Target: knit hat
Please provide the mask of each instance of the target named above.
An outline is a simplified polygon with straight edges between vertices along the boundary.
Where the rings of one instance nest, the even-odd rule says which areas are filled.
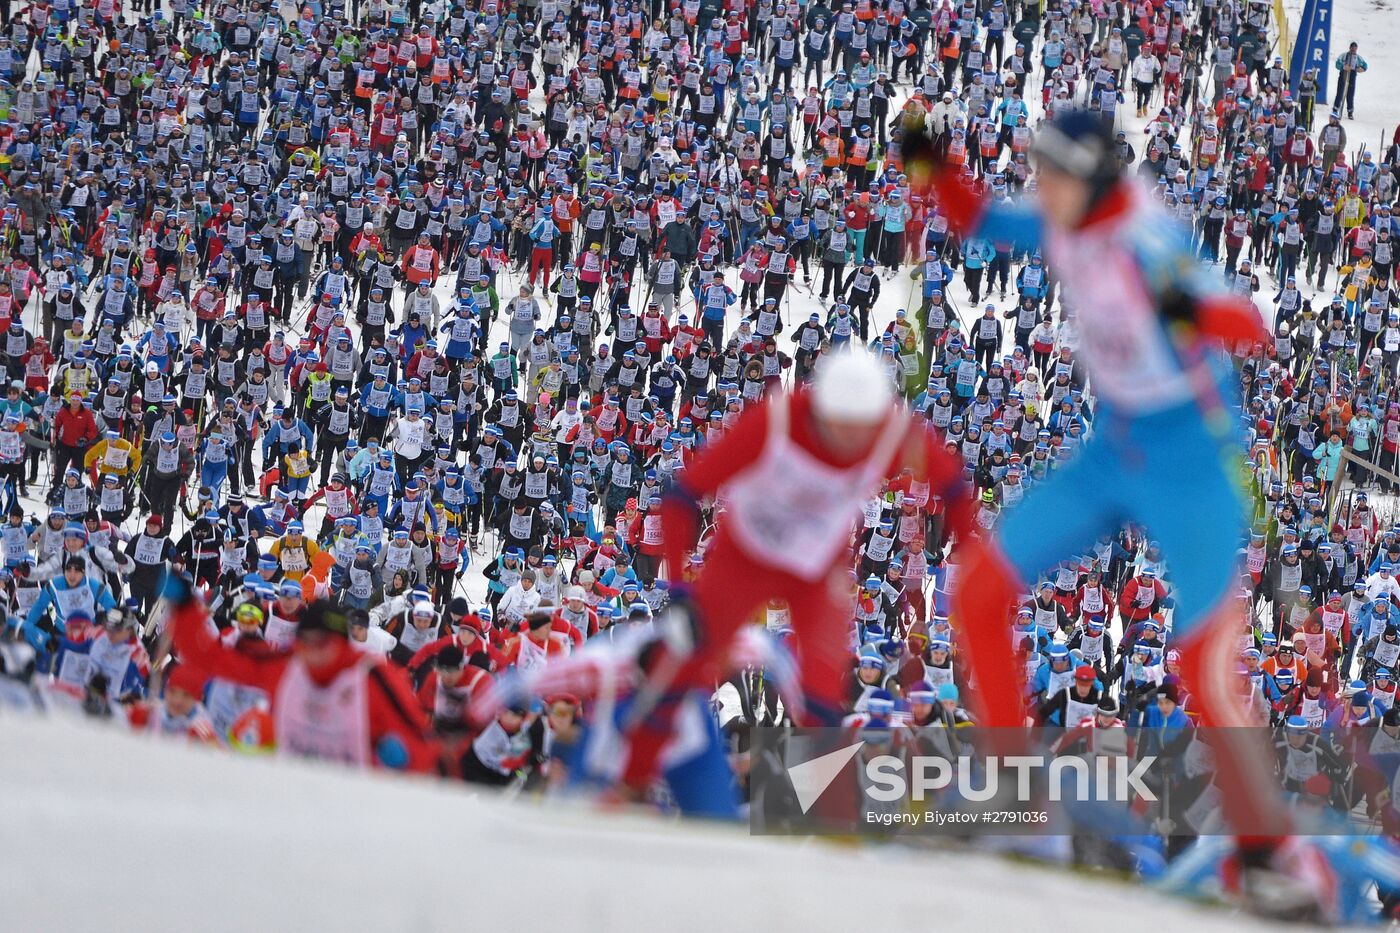
[[[344,636],[348,630],[348,621],[343,611],[325,600],[316,600],[306,606],[302,611],[297,628],[298,636],[321,631],[334,633]]]
[[[180,664],[166,678],[166,691],[177,689],[182,691],[197,699],[202,698],[208,677],[206,673],[188,664]]]

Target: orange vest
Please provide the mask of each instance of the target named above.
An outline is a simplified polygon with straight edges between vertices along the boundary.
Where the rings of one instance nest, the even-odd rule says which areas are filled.
[[[823,163],[824,167],[833,168],[841,164],[844,148],[844,141],[838,136],[832,134],[825,137],[822,142],[826,155]]]

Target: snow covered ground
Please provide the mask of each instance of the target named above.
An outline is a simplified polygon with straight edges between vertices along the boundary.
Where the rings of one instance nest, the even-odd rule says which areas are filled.
[[[95,929],[118,933],[326,930],[418,933],[470,929],[617,933],[646,928],[678,933],[747,930],[781,931],[1034,929],[1048,933],[1118,928],[1131,917],[1195,933],[1263,929],[1248,917],[1163,899],[1142,890],[963,853],[939,854],[748,836],[744,828],[668,822],[654,817],[506,800],[459,785],[365,774],[277,759],[253,759],[121,734],[89,723],[10,717],[0,726],[0,928],[17,933]]]

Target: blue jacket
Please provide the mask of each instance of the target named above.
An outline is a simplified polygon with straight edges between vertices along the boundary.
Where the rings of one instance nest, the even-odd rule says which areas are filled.
[[[101,579],[88,578],[76,587],[70,587],[64,576],[60,575],[41,587],[41,594],[22,621],[22,632],[28,642],[44,657],[46,653],[47,634],[39,628],[39,623],[49,611],[53,611],[55,626],[61,631],[72,611],[78,608],[85,608],[95,619],[101,611],[115,607],[115,601],[109,589]],[[90,600],[73,591],[80,591],[86,586],[91,592]],[[11,625],[17,625],[12,616]]]
[[[360,403],[366,414],[377,417],[387,417],[391,409],[397,409],[402,404],[402,392],[395,386],[387,382],[381,387],[377,387],[371,382],[363,386],[360,392]]]
[[[1191,728],[1191,722],[1178,705],[1169,715],[1164,717],[1156,702],[1148,702],[1146,708],[1140,712],[1134,712],[1129,721],[1129,726],[1140,726],[1149,733],[1143,736],[1144,742],[1155,745],[1159,750],[1164,746],[1172,744],[1184,737],[1184,730]]]
[[[1330,440],[1318,446],[1312,453],[1312,458],[1319,461],[1318,472],[1321,478],[1330,481],[1336,481],[1341,461],[1341,455],[1344,447],[1340,439],[1334,441]]]
[[[281,419],[274,419],[268,426],[264,435],[262,451],[265,460],[274,449],[280,454],[285,452],[293,441],[299,441],[307,452],[311,450],[314,438],[310,427],[301,418],[295,418],[290,426]]]
[[[971,238],[963,242],[963,254],[965,266],[971,269],[982,269],[995,257],[995,250],[988,241],[977,238]]]

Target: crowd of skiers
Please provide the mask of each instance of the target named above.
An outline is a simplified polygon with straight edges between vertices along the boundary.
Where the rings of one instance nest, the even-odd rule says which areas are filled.
[[[1392,401],[1400,332],[1394,270],[1396,145],[1348,142],[1344,113],[1318,102],[1315,72],[1289,90],[1267,3],[771,1],[308,3],[294,11],[268,4],[38,0],[6,14],[0,39],[0,331],[9,387],[0,418],[6,662],[87,706],[156,730],[382,766],[447,769],[492,783],[545,774],[555,741],[589,721],[590,702],[569,689],[473,717],[472,705],[509,671],[532,672],[651,618],[704,567],[705,551],[667,561],[658,504],[693,456],[759,401],[804,380],[831,349],[864,343],[888,365],[893,384],[963,467],[974,526],[987,531],[1094,433],[1094,387],[1079,358],[1077,324],[1043,255],[956,232],[902,171],[901,136],[920,130],[995,201],[1035,188],[1030,143],[1044,114],[1083,105],[1118,129],[1118,157],[1183,224],[1207,267],[1277,322],[1274,342],[1237,352],[1256,509],[1238,596],[1255,608],[1239,652],[1260,717],[1339,754],[1328,732],[1356,726],[1396,744],[1395,678],[1400,659],[1400,535],[1388,496],[1400,482],[1400,401]],[[1028,718],[1049,725],[1187,723],[1193,711],[1171,647],[1172,573],[1147,529],[1124,528],[1037,584],[1016,621]],[[851,570],[848,713],[870,721],[970,722],[946,595],[959,580],[949,505],[913,470],[889,483],[858,524]],[[780,715],[780,705],[737,676],[716,700],[736,751],[744,728]],[[318,695],[348,685],[355,715],[317,723]],[[1366,65],[1353,46],[1335,65],[1351,94]],[[204,595],[205,613],[168,599],[173,579]],[[761,620],[781,634],[786,606],[775,600]]]

